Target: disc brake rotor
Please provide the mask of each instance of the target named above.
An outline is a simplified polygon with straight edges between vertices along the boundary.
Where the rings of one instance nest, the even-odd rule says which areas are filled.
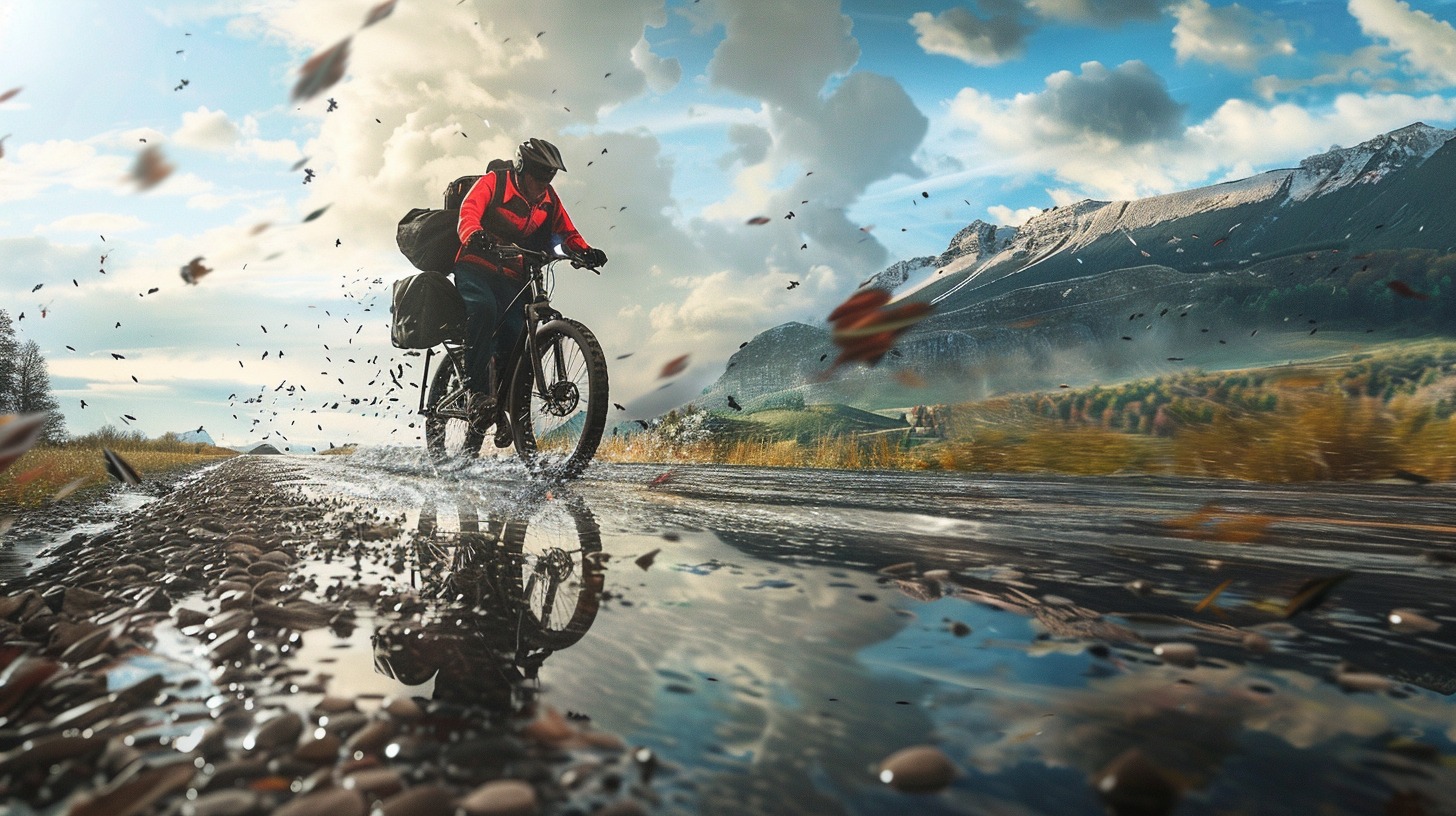
[[[575,383],[568,381],[562,381],[552,384],[548,390],[545,408],[547,412],[555,416],[564,417],[573,413],[579,404],[580,398],[579,391]]]

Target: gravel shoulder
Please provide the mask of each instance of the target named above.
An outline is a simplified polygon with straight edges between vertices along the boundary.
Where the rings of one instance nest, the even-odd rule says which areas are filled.
[[[52,549],[50,562],[0,586],[0,801],[14,813],[365,814],[595,812],[638,813],[651,798],[649,771],[632,759],[621,740],[534,705],[493,709],[479,701],[443,701],[405,696],[331,696],[328,677],[293,660],[305,639],[346,633],[366,616],[407,631],[449,611],[436,601],[342,579],[321,585],[315,565],[322,562],[394,559],[408,543],[395,521],[306,497],[299,469],[282,458],[238,457],[133,512],[105,533],[78,536]]]

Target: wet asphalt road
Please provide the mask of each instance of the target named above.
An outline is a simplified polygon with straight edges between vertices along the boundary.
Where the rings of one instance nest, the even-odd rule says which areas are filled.
[[[1177,782],[1176,813],[1383,813],[1414,801],[1430,813],[1456,812],[1456,597],[1456,487],[1443,485],[1351,484],[1283,487],[1189,479],[1024,477],[693,467],[595,466],[575,484],[547,489],[490,464],[441,474],[407,453],[382,451],[305,466],[310,491],[392,513],[436,541],[493,516],[522,519],[540,537],[525,549],[569,550],[581,519],[563,518],[562,502],[586,509],[601,546],[602,601],[573,643],[548,653],[539,664],[539,700],[655,751],[672,770],[656,780],[665,812],[861,813],[888,812],[1105,813],[1094,782],[1120,754],[1137,748]],[[902,747],[935,744],[957,765],[956,782],[934,795],[900,793],[876,780],[877,763]],[[1307,583],[1347,573],[1318,606],[1285,617]],[[1153,649],[1167,641],[1194,644],[1197,664],[1166,665]],[[350,674],[381,693],[399,691],[359,661]],[[1390,623],[1391,610],[1419,612],[1404,628]],[[1338,679],[1383,677],[1372,691]],[[1225,581],[1225,589],[1199,612],[1194,608]]]
[[[1395,484],[1264,486],[1221,481],[596,465],[571,485],[544,484],[499,461],[439,469],[412,450],[376,449],[345,457],[268,457],[266,467],[279,495],[258,507],[311,508],[288,541],[312,599],[351,606],[352,625],[306,630],[269,673],[318,679],[304,685],[366,702],[396,694],[527,722],[550,710],[649,757],[628,792],[583,748],[551,772],[566,798],[544,798],[546,812],[591,813],[608,801],[663,813],[801,813],[1182,814],[1283,813],[1456,813],[1456,486]],[[954,777],[930,793],[907,793],[881,781],[880,763],[898,750],[933,745],[952,763]],[[112,511],[121,527],[149,508],[113,497],[85,518],[88,535]],[[54,521],[16,524],[31,549],[71,534]],[[174,645],[167,658],[205,673],[205,653]],[[449,767],[411,777],[451,779]],[[297,695],[302,714],[318,696]],[[177,604],[204,608],[204,596]]]

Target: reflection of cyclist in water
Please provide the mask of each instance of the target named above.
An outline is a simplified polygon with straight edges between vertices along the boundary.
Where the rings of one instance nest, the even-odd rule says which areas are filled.
[[[538,251],[550,251],[558,242],[568,254],[595,268],[607,263],[606,253],[594,248],[579,234],[550,183],[557,172],[566,169],[559,150],[550,143],[534,137],[520,144],[512,167],[486,173],[473,185],[461,205],[457,232],[462,243],[454,269],[455,283],[467,306],[466,380],[471,393],[471,419],[480,428],[495,422],[495,377],[510,370],[510,358],[525,324],[519,296],[526,282],[521,256],[504,256],[493,249],[499,244],[512,244]]]
[[[416,543],[421,589],[449,602],[439,621],[421,627],[397,624],[379,629],[374,636],[376,670],[407,685],[419,685],[435,678],[433,699],[505,715],[531,713],[538,671],[547,656],[580,640],[594,621],[599,605],[604,577],[596,555],[601,548],[599,527],[589,510],[577,500],[557,498],[537,508],[530,518],[487,515],[483,524],[470,503],[460,503],[460,533],[439,532],[433,505],[422,509]]]

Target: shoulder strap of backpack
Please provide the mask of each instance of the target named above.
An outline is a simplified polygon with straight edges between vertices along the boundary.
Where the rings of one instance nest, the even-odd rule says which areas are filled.
[[[509,171],[505,169],[493,170],[495,177],[495,184],[492,199],[489,205],[491,208],[498,207],[502,204],[504,197],[504,190]]]

